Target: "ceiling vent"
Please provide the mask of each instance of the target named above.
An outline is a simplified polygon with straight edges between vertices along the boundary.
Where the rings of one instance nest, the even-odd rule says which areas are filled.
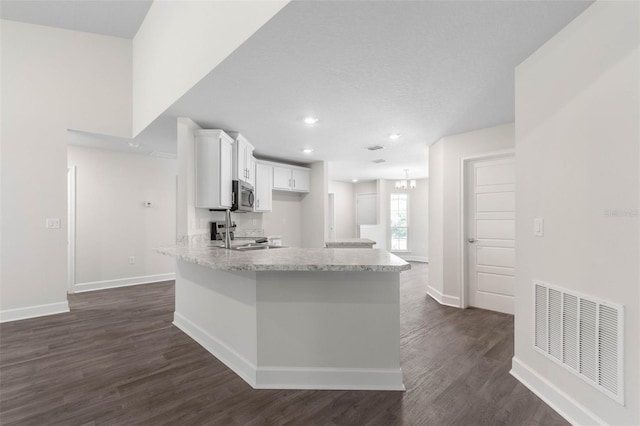
[[[377,164],[382,163],[383,163],[387,160],[381,159],[375,159],[377,160],[373,160],[372,162]]]
[[[375,145],[373,146],[367,147],[368,150],[373,151],[379,150],[384,148],[384,147],[379,145]]]
[[[541,282],[534,280],[535,313],[534,330],[534,348],[550,359],[564,367],[619,403],[624,405],[623,362],[623,306],[600,300]]]

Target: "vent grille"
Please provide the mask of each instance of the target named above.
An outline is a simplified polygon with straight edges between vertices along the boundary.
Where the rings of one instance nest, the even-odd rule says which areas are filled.
[[[368,150],[373,151],[379,150],[384,148],[384,147],[379,145],[375,145],[373,146],[367,147]]]
[[[623,365],[623,306],[586,296],[534,280],[534,347],[551,359],[560,364],[621,404],[624,404]]]
[[[373,163],[383,163],[387,160],[381,159],[375,159],[377,160],[372,160]]]

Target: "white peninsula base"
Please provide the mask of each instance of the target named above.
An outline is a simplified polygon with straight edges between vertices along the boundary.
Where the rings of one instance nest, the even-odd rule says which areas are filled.
[[[400,358],[399,272],[345,271],[245,271],[221,270],[177,259],[176,298],[174,324],[200,344],[255,388],[280,389],[404,390]]]

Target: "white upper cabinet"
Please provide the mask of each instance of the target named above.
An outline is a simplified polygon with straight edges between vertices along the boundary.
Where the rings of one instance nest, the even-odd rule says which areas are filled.
[[[236,138],[233,147],[233,179],[245,182],[251,185],[255,185],[255,160],[253,156],[254,146],[245,138],[239,133],[231,133]]]
[[[233,139],[222,130],[207,130],[203,129],[194,131],[195,139],[195,171],[196,175],[195,186],[195,207],[213,209],[227,209],[232,207],[232,187]]]
[[[255,182],[255,199],[254,210],[257,212],[270,212],[272,209],[272,196],[273,184],[272,186],[273,167],[262,163],[256,163]]]
[[[310,188],[310,173],[309,169],[294,166],[280,165],[277,166],[273,165],[273,189],[276,190],[290,191],[305,192],[309,192]]]
[[[310,171],[307,169],[302,169],[292,168],[292,183],[293,185],[291,189],[294,191],[305,192],[310,192]]]

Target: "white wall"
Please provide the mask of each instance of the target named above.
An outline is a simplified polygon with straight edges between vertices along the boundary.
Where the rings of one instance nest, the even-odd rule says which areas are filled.
[[[302,242],[302,210],[301,195],[297,193],[291,193],[280,191],[273,191],[272,208],[271,212],[255,215],[262,216],[262,228],[267,236],[274,235],[281,235],[283,246],[296,247],[301,247]]]
[[[354,192],[357,196],[357,194],[370,193],[377,193],[377,189],[376,182],[378,181],[366,181],[364,182],[359,182],[354,184]]]
[[[324,247],[324,243],[327,239],[327,232],[326,223],[328,212],[328,170],[326,161],[312,163],[310,169],[310,192],[302,196],[301,209],[301,247],[310,248],[320,248]]]
[[[428,217],[429,215],[428,207],[429,201],[429,183],[428,179],[417,179],[417,188],[405,191],[395,189],[395,180],[383,180],[386,190],[386,195],[381,202],[388,215],[390,207],[390,196],[395,193],[408,194],[409,198],[409,210],[408,214],[409,220],[408,251],[395,253],[400,257],[407,260],[423,261],[424,262],[428,261],[429,223]],[[391,247],[391,236],[390,219],[384,224],[387,230],[387,247]]]
[[[434,160],[430,162],[430,175],[432,179],[430,186],[430,190],[435,192],[429,207],[430,213],[435,215],[437,222],[442,216],[442,238],[436,232],[430,245],[430,268],[435,268],[437,275],[442,270],[442,288],[441,293],[448,303],[459,305],[461,280],[460,270],[461,266],[460,262],[462,246],[460,202],[462,189],[461,178],[461,160],[466,157],[499,150],[512,149],[514,145],[514,124],[506,124],[499,126],[445,137],[436,143],[442,145],[429,152],[434,155]],[[437,276],[429,278],[434,280],[432,288],[438,289]],[[440,237],[442,242],[442,251],[440,251]],[[439,225],[432,223],[434,230]],[[437,151],[442,149],[442,155]]]
[[[516,234],[515,355],[513,369],[534,391],[543,392],[548,402],[577,424],[640,425],[640,320],[639,225],[640,87],[640,2],[596,2],[516,69]],[[535,279],[624,305],[625,309],[625,406],[620,405],[532,349],[532,283]],[[542,238],[531,235],[534,217],[544,217],[545,233]],[[626,216],[607,216],[606,210],[628,212]]]
[[[176,233],[176,160],[75,146],[68,146],[68,167],[76,166],[76,246],[75,271],[76,291],[126,284],[156,281],[163,278],[172,279],[174,263],[170,258],[154,253],[151,248],[175,244]],[[145,200],[153,203],[149,209],[143,206]],[[129,264],[129,256],[135,256],[135,264]]]
[[[329,193],[335,194],[335,234],[336,238],[356,238],[355,213],[355,192],[354,184],[347,182],[329,181]]]
[[[2,119],[1,188],[2,267],[0,284],[2,321],[29,315],[31,306],[47,305],[46,312],[66,310],[67,270],[67,128],[126,137],[131,135],[131,40],[2,20],[1,32],[2,79],[1,84]],[[45,229],[45,218],[60,218],[61,229]]]
[[[269,1],[157,1],[152,4],[141,26],[133,40],[133,129],[134,137],[212,70],[287,4],[288,0]]]
[[[430,292],[440,298],[443,292],[444,274],[444,261],[443,257],[444,251],[444,245],[443,241],[444,237],[444,218],[443,214],[444,202],[444,169],[443,165],[444,153],[444,141],[442,139],[429,147],[429,194],[428,223],[429,235],[428,242],[429,264],[429,282]]]

